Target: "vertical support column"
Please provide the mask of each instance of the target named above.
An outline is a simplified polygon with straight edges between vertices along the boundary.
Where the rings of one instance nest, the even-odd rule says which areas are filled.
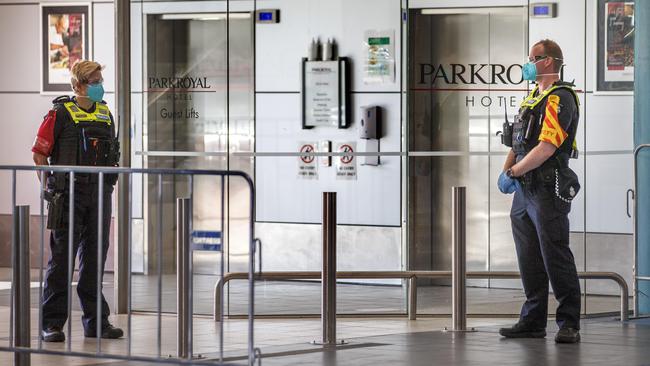
[[[130,121],[131,111],[131,86],[130,81],[131,45],[130,41],[131,33],[131,0],[115,0],[115,62],[116,68],[115,72],[117,115],[117,126],[119,130],[119,140],[121,148],[120,167],[131,167],[131,149],[130,145],[131,129]],[[129,274],[129,245],[130,229],[129,215],[130,205],[129,199],[130,183],[129,176],[125,174],[120,174],[118,182],[117,199],[117,244],[115,248],[114,288],[115,298],[114,308],[117,314],[128,314]]]
[[[14,318],[14,345],[17,347],[30,347],[30,262],[29,239],[29,217],[30,215],[29,206],[15,206],[13,214],[14,228],[14,236],[13,249],[14,253],[13,274],[13,282],[15,294],[13,298]],[[30,354],[21,352],[16,352],[14,358],[14,366],[30,366]]]
[[[635,242],[635,276],[642,277],[642,279],[635,278],[635,316],[650,314],[650,299],[646,296],[636,294],[650,293],[650,246],[650,212],[644,208],[650,204],[650,191],[647,187],[650,183],[650,149],[646,149],[638,153],[636,185],[637,190],[635,204],[637,208],[635,220],[636,224]],[[650,1],[636,1],[635,6],[635,28],[634,93],[634,139],[635,147],[650,143],[650,104],[646,102],[650,96],[650,28]]]
[[[177,354],[178,358],[192,358],[190,347],[190,323],[192,320],[192,310],[190,307],[190,293],[191,289],[190,272],[191,251],[190,242],[190,198],[178,198],[176,209],[176,232],[177,254]]]
[[[324,345],[332,345],[336,344],[336,231],[337,227],[336,208],[336,192],[323,192],[323,242],[322,265],[322,323],[323,337],[322,341]]]

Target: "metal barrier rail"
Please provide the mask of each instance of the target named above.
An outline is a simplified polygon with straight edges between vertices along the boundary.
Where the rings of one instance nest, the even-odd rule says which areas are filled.
[[[405,279],[409,281],[408,292],[408,303],[407,312],[409,320],[415,320],[417,316],[417,278],[452,279],[452,271],[339,271],[336,275],[336,279]],[[627,283],[621,275],[615,272],[577,272],[580,279],[605,279],[612,280],[618,284],[620,288],[621,307],[620,312],[621,321],[629,321],[629,292]],[[222,305],[224,301],[221,297],[225,284],[236,279],[248,279],[246,272],[229,272],[215,284],[213,318],[215,322],[223,319]],[[321,272],[313,271],[301,271],[299,272],[264,272],[255,275],[255,280],[265,280],[269,281],[280,280],[308,280],[321,279]],[[520,273],[512,271],[467,271],[465,279],[520,279]]]
[[[223,208],[226,177],[237,177],[246,181],[250,194],[250,202],[248,226],[250,231],[249,258],[247,277],[249,281],[248,296],[248,363],[253,366],[259,353],[254,347],[254,286],[256,243],[254,231],[255,193],[252,179],[244,172],[234,171],[188,169],[134,168],[76,166],[34,166],[0,165],[0,171],[11,171],[12,187],[12,197],[11,202],[14,214],[12,262],[15,267],[11,285],[10,304],[10,327],[8,347],[0,347],[0,351],[14,352],[17,366],[28,366],[30,362],[29,354],[41,354],[119,360],[139,361],[164,364],[215,364],[204,360],[192,360],[192,307],[193,301],[191,261],[192,248],[186,248],[180,259],[187,265],[180,266],[183,273],[178,272],[179,283],[190,288],[178,289],[179,294],[184,292],[179,300],[183,305],[179,312],[178,358],[170,358],[162,354],[162,262],[163,176],[187,176],[189,198],[178,202],[183,205],[178,212],[186,217],[177,217],[177,221],[183,225],[177,239],[180,245],[189,245],[192,226],[192,207],[195,176],[211,176],[220,178],[222,213],[221,224],[222,238],[225,231]],[[102,300],[103,241],[109,227],[105,227],[105,184],[107,175],[127,175],[128,186],[132,188],[133,173],[157,178],[157,213],[150,219],[157,220],[156,238],[158,262],[157,315],[157,356],[142,356],[132,354],[131,254],[132,240],[130,224],[128,230],[128,242],[118,244],[127,246],[128,257],[127,284],[128,300],[127,350],[126,354],[113,354],[102,351],[102,301],[97,301],[96,342],[95,353],[72,351],[72,284],[76,254],[73,249],[77,238],[75,227],[75,194],[80,186],[86,185],[96,189],[97,199],[97,268],[96,299]],[[45,231],[44,193],[48,174],[63,173],[67,182],[59,187],[59,199],[67,201],[68,206],[63,208],[63,217],[67,217],[68,246],[67,251],[67,345],[63,351],[43,349],[41,335],[43,328],[43,270]],[[30,348],[28,323],[31,311],[29,304],[29,291],[25,291],[25,282],[29,286],[29,244],[29,206],[18,207],[16,203],[17,172],[35,172],[40,179],[40,247],[39,268],[38,347]],[[223,323],[219,329],[221,338],[218,345],[219,363],[223,363]],[[132,190],[128,191],[129,209],[127,223],[131,221]],[[223,252],[220,275],[224,275]],[[96,175],[97,179],[90,180]]]
[[[636,147],[634,151],[634,173],[633,180],[634,188],[632,191],[633,195],[632,195],[634,204],[633,207],[633,240],[634,244],[633,261],[633,316],[638,318],[639,314],[638,287],[638,281],[641,280],[650,281],[648,277],[639,276],[638,271],[638,222],[637,218],[638,214],[638,207],[637,203],[638,199],[638,156],[641,151],[645,149],[650,148],[650,144],[641,144]],[[629,196],[629,189],[627,195]]]

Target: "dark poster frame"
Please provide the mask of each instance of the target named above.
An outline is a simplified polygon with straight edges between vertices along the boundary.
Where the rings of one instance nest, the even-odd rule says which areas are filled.
[[[595,92],[606,93],[620,93],[629,94],[633,92],[634,86],[634,81],[605,81],[605,71],[607,54],[606,53],[606,30],[608,18],[605,12],[605,8],[608,3],[634,2],[634,0],[619,1],[613,0],[598,0],[597,4],[596,31],[597,35],[596,46],[596,58],[597,62],[596,69]],[[632,45],[633,43],[634,29],[630,33]]]
[[[91,51],[90,47],[91,41],[91,5],[88,3],[79,3],[75,4],[40,4],[41,15],[40,19],[41,41],[41,88],[40,92],[43,94],[55,94],[63,92],[70,92],[72,89],[69,80],[54,82],[50,82],[50,42],[49,38],[50,30],[50,16],[59,14],[63,15],[78,14],[83,14],[83,23],[81,27],[81,34],[77,37],[81,37],[82,49],[80,55],[76,55],[78,59],[91,59]],[[66,46],[71,45],[71,37],[67,34],[68,40]],[[68,55],[67,65],[68,69],[72,66]]]

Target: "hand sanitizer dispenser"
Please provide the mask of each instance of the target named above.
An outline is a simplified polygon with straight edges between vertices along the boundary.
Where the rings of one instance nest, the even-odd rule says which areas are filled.
[[[360,109],[361,116],[359,130],[359,137],[364,141],[361,145],[363,152],[379,152],[379,139],[381,138],[382,130],[382,114],[381,107],[377,106],[365,106]],[[364,156],[363,159],[362,165],[378,166],[380,164],[379,155],[374,156]]]
[[[382,118],[381,114],[381,108],[377,106],[367,106],[361,107],[360,136],[361,139],[381,139],[381,122]]]

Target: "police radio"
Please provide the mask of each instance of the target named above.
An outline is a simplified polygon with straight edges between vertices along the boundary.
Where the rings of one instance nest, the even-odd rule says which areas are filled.
[[[508,121],[507,110],[507,106],[504,106],[505,114],[505,121],[503,124],[503,131],[499,131],[496,133],[496,137],[500,135],[501,139],[501,143],[506,146],[512,148],[513,123],[512,123]]]

